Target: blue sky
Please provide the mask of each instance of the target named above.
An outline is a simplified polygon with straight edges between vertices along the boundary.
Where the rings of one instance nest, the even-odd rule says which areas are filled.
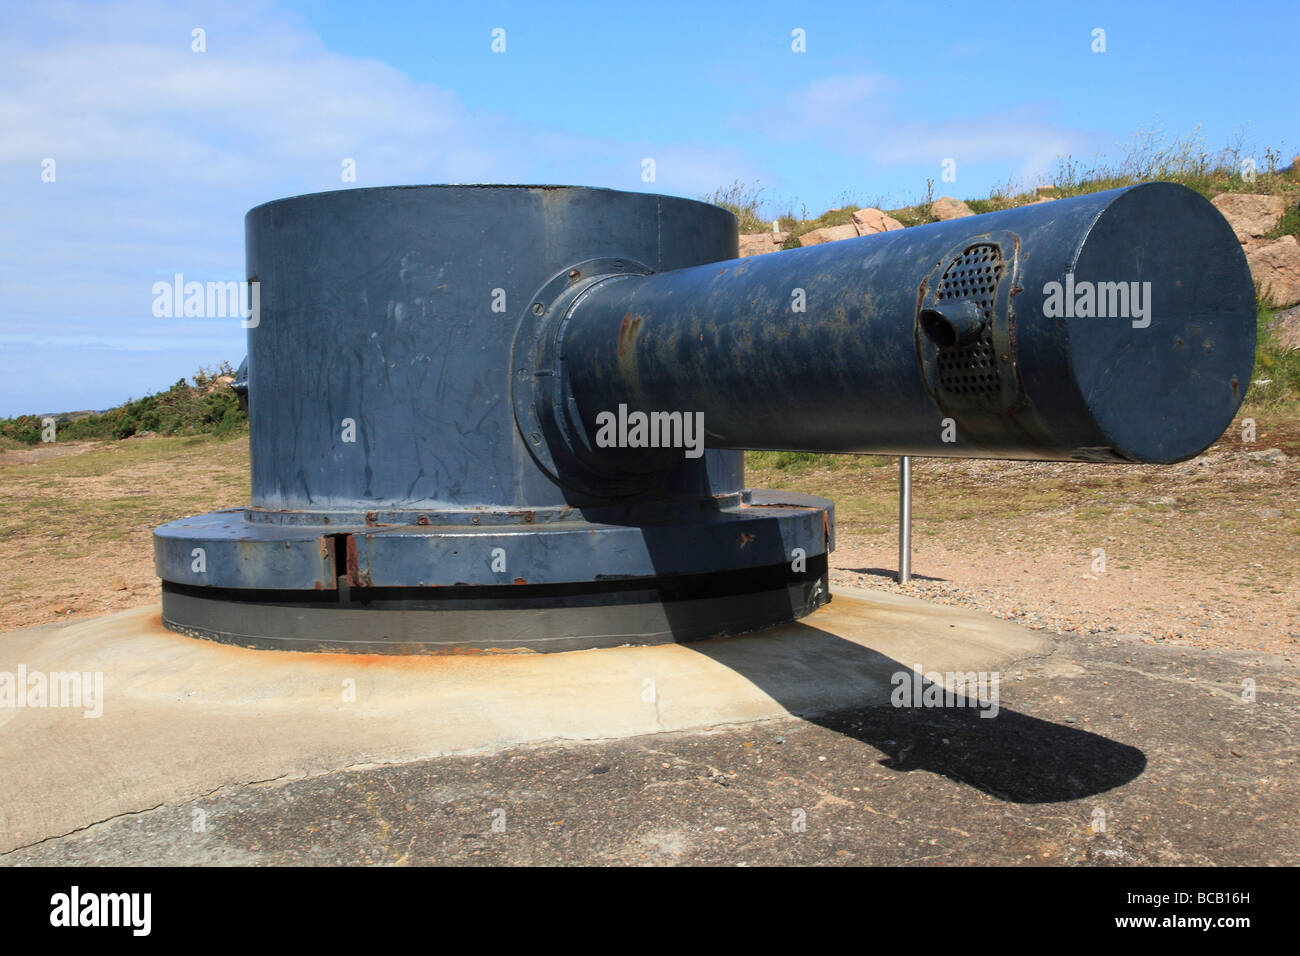
[[[1300,19],[1296,0],[1229,8],[1217,3],[1061,4],[792,3],[442,3],[232,2],[218,4],[5,2],[0,16],[0,415],[107,407],[164,387],[204,366],[243,357],[245,333],[237,320],[154,318],[152,284],[178,273],[197,281],[243,279],[243,215],[254,204],[289,195],[342,187],[342,160],[356,160],[356,186],[433,182],[558,182],[700,197],[735,180],[759,184],[773,214],[805,205],[812,215],[848,201],[897,205],[918,200],[933,177],[937,195],[982,196],[1008,180],[1031,184],[1048,175],[1058,155],[1118,154],[1138,129],[1160,123],[1179,136],[1201,124],[1208,145],[1221,147],[1244,127],[1250,145],[1299,152],[1296,72],[1290,54]],[[938,182],[947,158],[956,162],[956,183]],[[656,182],[641,181],[644,158],[655,159]],[[205,30],[206,52],[192,51],[194,28]],[[791,50],[794,29],[804,30],[806,53]],[[496,28],[505,30],[505,53],[490,49]],[[1105,30],[1105,53],[1092,52],[1096,28]],[[41,182],[45,159],[54,159],[54,182]]]

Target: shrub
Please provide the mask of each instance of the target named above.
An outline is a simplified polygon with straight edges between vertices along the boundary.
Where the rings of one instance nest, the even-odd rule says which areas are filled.
[[[190,381],[181,379],[166,391],[134,400],[100,414],[78,415],[55,415],[58,440],[93,440],[124,439],[143,432],[167,435],[207,434],[227,435],[247,427],[247,415],[239,409],[236,395],[229,386],[218,381],[221,376],[233,376],[234,371],[227,361],[214,368],[201,368]],[[36,415],[25,415],[0,420],[0,437],[28,445],[41,443],[42,418]]]

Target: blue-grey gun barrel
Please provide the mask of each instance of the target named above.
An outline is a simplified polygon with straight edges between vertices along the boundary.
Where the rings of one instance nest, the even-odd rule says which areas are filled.
[[[572,304],[557,333],[558,410],[578,454],[595,468],[634,473],[662,467],[664,450],[598,447],[598,416],[627,412],[701,414],[708,447],[927,456],[1165,463],[1193,457],[1220,437],[1241,404],[1252,373],[1256,334],[1255,294],[1244,254],[1229,224],[1205,197],[1177,184],[1152,183],[782,252],[643,275],[613,276],[590,287]]]

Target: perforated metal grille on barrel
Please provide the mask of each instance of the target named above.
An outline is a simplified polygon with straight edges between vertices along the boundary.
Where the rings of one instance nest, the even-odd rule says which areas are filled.
[[[996,396],[1000,388],[1000,380],[996,368],[996,353],[992,339],[992,316],[997,285],[1005,270],[1005,263],[999,247],[995,244],[982,243],[969,246],[945,271],[936,298],[941,302],[959,299],[972,300],[978,305],[983,321],[978,337],[973,343],[939,350],[938,359],[940,388],[959,394]]]

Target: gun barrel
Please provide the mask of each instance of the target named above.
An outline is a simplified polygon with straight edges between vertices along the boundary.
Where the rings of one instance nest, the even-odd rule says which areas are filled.
[[[620,411],[701,413],[708,447],[1050,460],[1173,462],[1199,454],[1224,432],[1243,399],[1253,366],[1256,330],[1254,290],[1243,252],[1223,216],[1204,197],[1179,185],[1153,183],[783,252],[644,275],[618,275],[593,285],[572,303],[557,333],[557,367],[570,440],[589,463],[627,473],[662,468],[662,449],[599,447],[597,418]]]

